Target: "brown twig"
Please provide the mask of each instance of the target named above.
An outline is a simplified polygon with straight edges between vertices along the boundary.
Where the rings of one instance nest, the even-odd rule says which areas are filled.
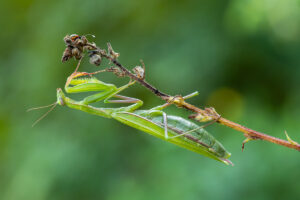
[[[189,116],[197,121],[204,122],[213,120],[221,124],[236,130],[243,133],[246,139],[243,143],[243,148],[245,143],[251,140],[256,140],[258,139],[263,140],[290,148],[300,151],[300,145],[292,140],[287,136],[288,141],[284,140],[262,133],[256,131],[231,121],[222,117],[212,108],[201,109],[193,105],[186,102],[183,97],[179,96],[172,96],[164,93],[160,91],[156,88],[147,82],[146,82],[144,78],[141,78],[124,67],[121,63],[117,61],[118,53],[114,52],[109,42],[108,45],[108,53],[104,50],[98,47],[94,44],[88,42],[84,45],[90,50],[96,51],[100,56],[105,58],[112,62],[113,64],[121,70],[124,76],[127,76],[136,81],[148,89],[152,92],[157,96],[166,101],[170,104],[174,104],[179,107],[182,107],[186,109],[194,112],[195,114]]]

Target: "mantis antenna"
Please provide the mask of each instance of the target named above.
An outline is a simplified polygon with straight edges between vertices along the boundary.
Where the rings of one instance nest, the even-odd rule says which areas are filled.
[[[45,117],[56,107],[57,103],[57,102],[51,104],[50,105],[38,107],[31,108],[26,111],[28,112],[34,110],[46,108],[51,107],[48,111],[35,121],[32,125],[33,128],[39,121],[40,121]]]

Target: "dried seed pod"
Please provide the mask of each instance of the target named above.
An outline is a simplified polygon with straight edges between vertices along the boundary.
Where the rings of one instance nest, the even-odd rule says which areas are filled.
[[[82,47],[84,44],[83,45],[83,40],[79,38],[74,41],[74,45],[78,47]]]
[[[81,58],[82,54],[82,52],[77,48],[73,48],[72,51],[72,56],[73,56],[78,60]]]
[[[97,54],[94,54],[90,55],[90,60],[89,61],[90,63],[95,65],[98,66],[101,64],[101,56]]]
[[[89,42],[88,41],[86,37],[85,36],[81,36],[82,44],[85,45]]]
[[[116,76],[120,77],[124,77],[125,76],[125,72],[124,72],[118,68],[116,68],[118,69],[113,72]]]
[[[144,80],[145,78],[145,72],[144,68],[143,68],[140,66],[135,66],[137,67],[133,68],[133,70],[136,76],[140,79]]]
[[[73,57],[72,54],[72,50],[70,46],[68,46],[65,50],[62,57],[62,62],[66,62],[67,61],[71,58]]]
[[[84,51],[96,50],[97,48],[96,44],[94,43],[88,43],[84,45],[83,48]]]
[[[64,37],[64,41],[66,45],[71,45],[72,43],[71,37],[68,35],[67,35]]]

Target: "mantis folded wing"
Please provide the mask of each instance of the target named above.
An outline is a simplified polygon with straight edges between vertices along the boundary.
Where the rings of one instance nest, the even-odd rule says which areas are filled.
[[[211,135],[201,127],[185,119],[178,116],[173,116],[167,115],[162,111],[167,105],[158,106],[148,110],[136,110],[144,104],[141,100],[129,97],[122,96],[117,93],[119,93],[136,82],[131,81],[127,84],[119,88],[112,84],[105,83],[93,77],[87,78],[77,78],[79,77],[87,75],[87,73],[81,72],[76,72],[69,77],[65,86],[65,91],[68,93],[76,93],[92,91],[99,92],[86,97],[80,101],[76,101],[67,97],[59,87],[57,90],[57,103],[63,106],[65,105],[71,108],[83,111],[92,114],[108,118],[112,118],[122,123],[177,145],[216,160],[228,164],[232,164],[228,158],[230,157],[230,153]],[[105,103],[132,103],[132,105],[118,108],[101,108],[90,106],[91,103],[102,101]],[[112,97],[119,98],[119,100],[110,100]],[[195,96],[195,94],[187,96],[187,97]]]

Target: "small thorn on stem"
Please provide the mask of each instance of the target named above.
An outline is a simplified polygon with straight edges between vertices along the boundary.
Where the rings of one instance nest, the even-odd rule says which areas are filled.
[[[140,58],[140,62],[144,70],[145,70],[145,64],[143,60],[141,59]]]
[[[244,149],[246,143],[252,140],[254,140],[254,139],[247,135],[245,135],[246,139],[242,142],[242,153]]]
[[[293,145],[300,145],[298,143],[291,139],[287,133],[287,131],[285,131],[285,134],[288,141]]]

